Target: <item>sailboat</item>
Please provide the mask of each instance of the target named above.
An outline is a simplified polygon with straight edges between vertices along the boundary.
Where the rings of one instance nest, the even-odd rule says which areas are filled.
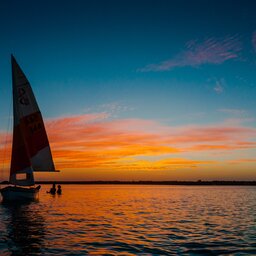
[[[37,199],[39,195],[40,186],[35,187],[34,172],[55,172],[55,169],[49,143],[44,124],[43,119],[30,84],[28,80],[15,59],[13,55],[11,56],[12,72],[13,106],[13,132],[12,151],[9,183],[12,184],[0,190],[4,201],[14,200]]]

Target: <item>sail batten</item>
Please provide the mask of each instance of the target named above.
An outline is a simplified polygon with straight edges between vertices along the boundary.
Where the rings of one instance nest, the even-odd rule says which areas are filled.
[[[48,139],[45,128],[42,116],[32,89],[28,80],[13,56],[12,57],[12,69],[13,91],[13,114],[14,118],[13,135],[12,155],[10,175],[10,181],[12,184],[26,186],[34,185],[33,171],[55,171],[54,165]],[[20,180],[16,179],[16,173],[26,173],[26,179]]]

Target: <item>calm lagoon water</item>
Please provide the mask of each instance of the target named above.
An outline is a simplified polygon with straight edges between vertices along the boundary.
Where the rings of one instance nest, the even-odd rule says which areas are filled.
[[[43,184],[39,202],[17,205],[0,205],[0,255],[128,255],[256,255],[256,187],[178,186],[118,185],[63,185],[63,196],[51,196],[45,192],[51,187]]]

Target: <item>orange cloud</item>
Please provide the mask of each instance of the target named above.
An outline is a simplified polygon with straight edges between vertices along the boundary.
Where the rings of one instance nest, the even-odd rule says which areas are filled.
[[[213,166],[219,163],[211,152],[222,152],[223,150],[231,152],[235,150],[248,149],[256,149],[256,144],[253,140],[256,135],[256,129],[242,126],[238,124],[235,126],[229,126],[226,124],[217,124],[214,126],[187,126],[177,127],[167,126],[152,120],[134,119],[117,119],[111,120],[107,113],[95,113],[82,115],[63,117],[52,119],[46,121],[46,127],[54,159],[57,169],[64,170],[80,169],[82,171],[91,170],[116,170],[126,172],[130,170],[172,170],[186,168],[198,168],[202,166],[209,165]],[[8,145],[4,148],[4,144],[0,145],[0,157],[3,158],[3,151],[8,158],[5,161],[5,169],[10,161],[11,140],[11,136],[7,136]],[[191,153],[196,160],[191,160]],[[6,137],[6,134],[0,134],[1,137]],[[205,155],[202,161],[202,151]],[[195,152],[200,152],[197,156]]]
[[[61,168],[71,168],[75,166],[81,168],[120,168],[125,170],[132,166],[134,167],[147,169],[150,163],[151,167],[162,169],[169,165],[163,161],[153,163],[149,161],[140,159],[150,156],[160,156],[168,158],[169,155],[176,154],[182,154],[186,152],[206,151],[235,150],[252,148],[256,148],[256,143],[249,141],[250,138],[256,135],[256,129],[239,126],[235,127],[229,127],[224,125],[212,126],[208,127],[202,126],[168,127],[151,120],[135,119],[126,119],[108,120],[106,115],[97,114],[89,115],[60,118],[56,120],[49,120],[47,124],[54,157]],[[194,161],[182,159],[183,165],[193,165],[205,163],[212,163],[212,161]],[[134,161],[127,161],[130,157]]]
[[[229,161],[230,164],[234,164],[249,163],[256,163],[256,159],[237,159],[235,160]]]
[[[241,142],[238,142],[234,143],[229,144],[231,145],[220,144],[216,145],[212,144],[209,145],[205,144],[196,145],[192,147],[189,148],[189,150],[196,151],[200,151],[217,150],[236,150],[247,149],[254,148],[256,147],[256,143],[249,143]]]

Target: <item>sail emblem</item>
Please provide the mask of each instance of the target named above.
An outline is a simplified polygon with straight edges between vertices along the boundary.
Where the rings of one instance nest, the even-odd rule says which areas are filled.
[[[18,88],[18,97],[20,104],[25,105],[29,105],[30,103],[29,104],[29,99],[27,98],[25,89],[23,88]]]
[[[32,114],[24,118],[25,122],[25,124],[28,128],[28,129],[30,132],[32,134],[42,129],[43,128],[42,121],[42,120],[38,114],[39,113],[35,113],[33,114]]]

